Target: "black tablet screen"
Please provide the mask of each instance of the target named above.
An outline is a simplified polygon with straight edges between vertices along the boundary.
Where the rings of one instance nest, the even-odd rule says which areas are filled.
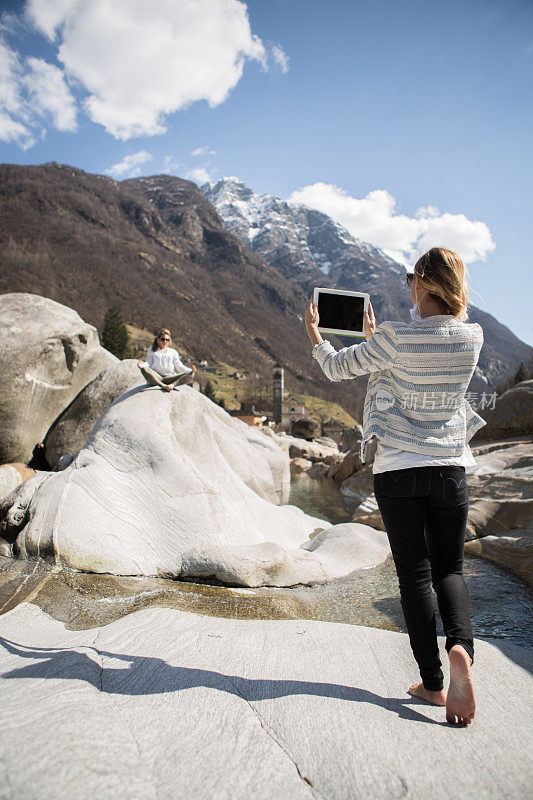
[[[362,332],[363,328],[364,306],[364,298],[338,294],[321,293],[318,296],[319,327]]]

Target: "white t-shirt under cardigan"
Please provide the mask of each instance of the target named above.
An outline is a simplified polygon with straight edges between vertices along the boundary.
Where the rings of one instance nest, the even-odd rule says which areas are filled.
[[[458,457],[451,457],[447,458],[423,455],[405,450],[388,446],[378,439],[377,447],[373,465],[373,474],[382,473],[386,471],[426,466],[476,466],[476,462],[468,444],[466,442],[463,454]]]
[[[325,341],[313,347],[313,355],[328,378],[334,381],[370,374],[363,414],[363,437],[361,443],[361,459],[365,461],[368,442],[375,435],[383,445],[435,459],[459,459],[465,456],[465,444],[485,422],[471,407],[464,396],[477,363],[483,340],[481,325],[465,323],[450,315],[437,315],[409,323],[387,321],[380,324],[369,341],[347,347],[337,353],[329,341]]]
[[[178,353],[175,349],[168,347],[164,351],[159,348],[155,351],[150,347],[147,352],[147,359],[144,363],[154,371],[163,376],[179,373],[192,372],[192,369],[183,364]]]

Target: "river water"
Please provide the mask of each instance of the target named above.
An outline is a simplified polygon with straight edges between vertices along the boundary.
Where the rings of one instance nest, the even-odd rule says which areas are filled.
[[[0,557],[0,615],[25,600],[34,603],[71,629],[85,629],[105,624],[149,605],[171,607],[202,614],[244,619],[313,619],[363,625],[392,630],[405,630],[394,567],[390,558],[376,568],[361,570],[325,585],[306,587],[249,589],[154,578],[86,574],[64,569],[54,570],[45,562],[23,561]],[[533,610],[533,592],[520,580],[507,571],[481,559],[466,558],[465,577],[471,599],[474,636],[533,646],[533,634],[530,623]],[[293,478],[289,502],[302,508],[305,512],[337,524],[351,520],[351,509],[345,506],[340,491],[334,481],[312,479],[304,475]]]

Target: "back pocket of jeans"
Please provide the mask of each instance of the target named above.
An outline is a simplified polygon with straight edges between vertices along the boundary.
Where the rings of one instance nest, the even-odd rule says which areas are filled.
[[[464,468],[458,467],[447,467],[442,469],[442,497],[444,505],[453,506],[463,505],[469,501],[469,495],[467,481]]]
[[[409,497],[414,496],[416,485],[416,475],[414,471],[410,470],[393,470],[381,473],[380,478],[380,493],[385,496],[390,497]]]

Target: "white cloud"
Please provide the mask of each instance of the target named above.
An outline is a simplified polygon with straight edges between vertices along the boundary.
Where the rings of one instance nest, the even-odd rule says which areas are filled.
[[[62,71],[57,67],[37,58],[27,58],[27,63],[29,70],[25,77],[24,81],[29,93],[29,97],[33,111],[43,115],[50,114],[57,129],[63,131],[73,131],[77,129],[76,118],[76,104],[65,81]]]
[[[91,119],[117,138],[125,140],[138,136],[165,133],[165,116],[203,99],[213,107],[223,102],[240,79],[247,59],[265,63],[265,48],[260,39],[252,33],[245,4],[237,0],[147,0],[29,0],[28,13],[37,29],[50,39],[59,41],[58,57],[70,79],[74,78],[90,93],[84,105]]]
[[[17,114],[21,112],[22,106],[21,91],[22,65],[18,56],[6,43],[0,40],[0,106],[5,113],[12,114]]]
[[[152,160],[153,156],[144,149],[133,154],[128,155],[121,161],[105,170],[105,173],[119,179],[131,177],[135,177],[141,175],[141,169],[142,165]]]
[[[487,224],[480,221],[472,221],[463,214],[442,213],[434,206],[419,207],[413,218],[395,211],[396,200],[390,193],[383,189],[371,191],[363,198],[352,197],[340,187],[320,182],[297,189],[288,200],[322,211],[344,226],[353,236],[379,247],[397,261],[412,265],[421,253],[433,246],[446,246],[457,251],[466,263],[486,260],[487,255],[496,247]]]
[[[289,58],[280,45],[274,44],[271,49],[271,55],[274,61],[280,68],[284,75],[287,73],[289,68]]]
[[[57,130],[76,130],[76,111],[75,102],[65,81],[64,76],[60,69],[44,60],[30,57],[23,62],[16,52],[4,41],[0,40],[0,140],[16,142],[25,149],[35,144],[35,130],[42,131],[42,117],[50,115]]]
[[[7,142],[13,141],[18,144],[24,149],[30,148],[36,142],[28,128],[21,123],[14,120],[7,114],[0,112],[0,140]]]
[[[181,164],[175,160],[173,156],[167,155],[164,159],[164,172],[168,174],[174,174],[177,170],[181,168]]]
[[[53,41],[56,36],[57,29],[72,17],[77,5],[80,5],[79,0],[29,0],[26,9],[26,14],[36,26],[49,40]]]
[[[217,151],[211,150],[209,146],[205,146],[196,148],[195,150],[191,151],[190,156],[200,156],[215,155]]]
[[[201,184],[211,181],[211,176],[209,172],[206,167],[197,167],[187,172],[185,175],[186,178],[195,182]]]

